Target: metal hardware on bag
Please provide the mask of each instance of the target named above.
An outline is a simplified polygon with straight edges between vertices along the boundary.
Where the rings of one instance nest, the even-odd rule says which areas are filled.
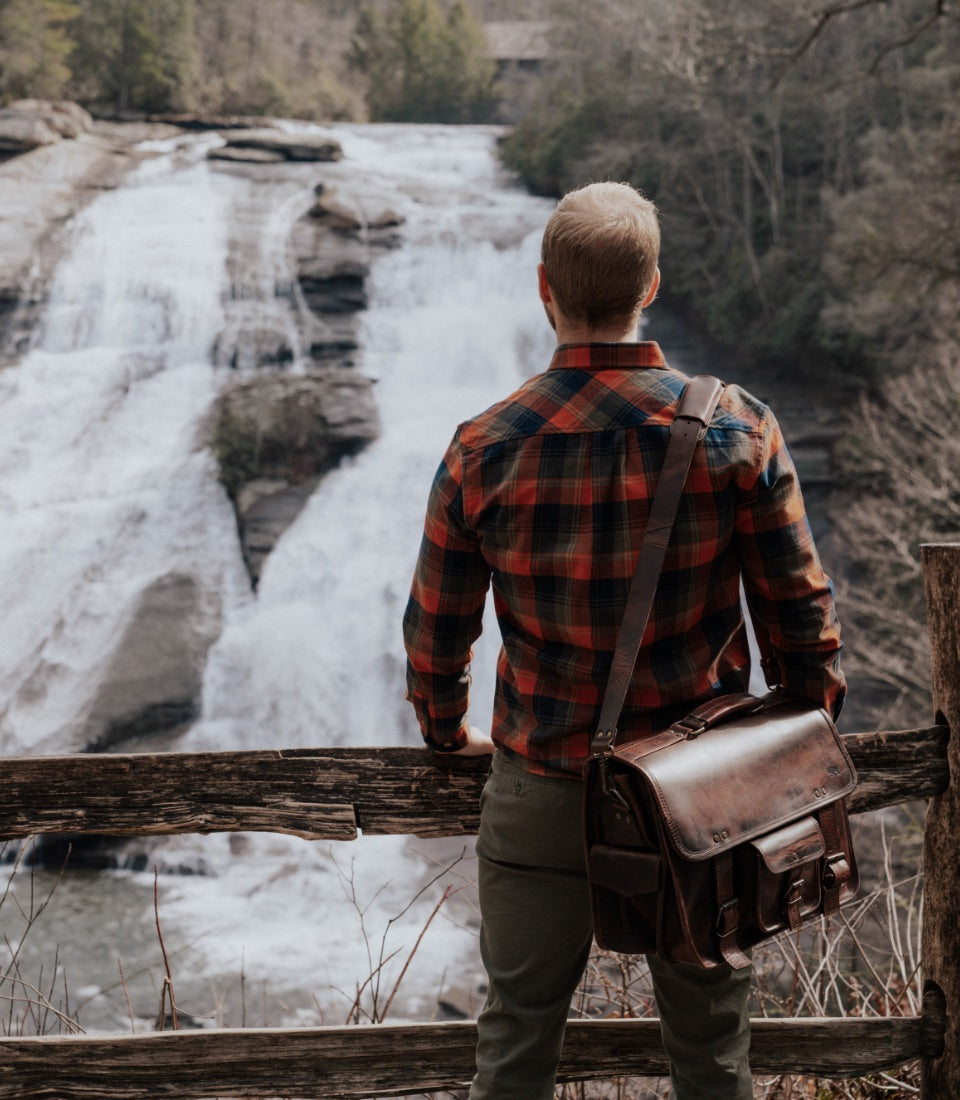
[[[804,883],[803,879],[797,879],[790,885],[785,898],[785,906],[789,927],[794,931],[798,930],[802,925],[801,909]]]
[[[803,898],[804,881],[802,878],[794,881],[787,890],[785,901],[788,908],[799,905]]]
[[[629,812],[631,808],[628,802],[619,789],[613,784],[608,771],[607,766],[611,753],[597,754],[593,758],[597,760],[599,766],[601,787],[607,797]]]
[[[848,880],[850,876],[850,868],[844,853],[832,853],[826,858],[822,878],[822,884],[827,889],[832,889]]]
[[[708,728],[709,723],[703,719],[692,715],[688,715],[674,723],[674,727],[685,739],[690,740],[696,739],[701,734]]]
[[[617,733],[617,729],[613,728],[609,730],[598,730],[593,737],[590,748],[597,747],[593,754],[598,756],[610,752],[615,741]]]
[[[739,925],[739,903],[738,898],[734,898],[720,905],[716,925],[716,932],[718,936],[726,936],[736,931]]]

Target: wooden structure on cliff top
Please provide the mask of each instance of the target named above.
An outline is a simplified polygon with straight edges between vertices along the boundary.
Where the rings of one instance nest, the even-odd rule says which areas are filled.
[[[122,756],[95,755],[4,759],[0,837],[13,838],[48,832],[133,835],[265,829],[312,838],[349,839],[362,832],[442,836],[475,833],[477,797],[488,765],[482,759],[430,758],[419,749],[321,749]],[[848,803],[854,813],[928,796],[922,950],[925,980],[922,1016],[915,1017],[756,1020],[750,1058],[756,1073],[856,1077],[920,1058],[925,1100],[958,1100],[960,1089],[960,884],[955,852],[960,829],[960,544],[924,546],[923,556],[932,650],[935,725],[914,730],[845,735],[861,781]],[[225,1029],[111,1037],[55,1036],[0,1039],[0,1100],[168,1098],[294,1096],[308,1099],[381,1097],[463,1087],[472,1075],[476,1025],[460,1022],[419,1025],[285,1029]],[[562,1081],[666,1074],[656,1020],[612,1019],[570,1022],[559,1075]]]

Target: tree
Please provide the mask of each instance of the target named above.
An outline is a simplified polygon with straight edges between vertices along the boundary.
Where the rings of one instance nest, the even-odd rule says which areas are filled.
[[[450,123],[477,122],[489,118],[495,105],[494,64],[487,56],[483,32],[463,0],[457,0],[445,16],[436,0],[399,0],[385,11],[370,7],[360,10],[348,57],[350,65],[367,79],[366,100],[370,118],[379,121],[444,122]]]
[[[197,77],[193,0],[80,0],[80,13],[72,28],[78,45],[74,58],[74,88],[79,99],[111,105],[117,112],[182,110],[191,106]]]
[[[307,0],[194,0],[199,76],[195,108],[205,112],[304,118],[355,118],[360,112],[360,93],[346,86],[335,66],[340,65],[355,18],[355,6],[344,2]]]
[[[960,108],[953,97],[944,100],[944,117],[936,125],[872,131],[863,141],[863,183],[845,196],[833,195],[828,204],[833,229],[823,263],[832,297],[824,312],[824,325],[836,340],[851,344],[883,373],[897,373],[938,358],[943,348],[960,346],[960,245]]]
[[[856,689],[851,695],[849,717],[858,729],[912,728],[922,721],[930,706],[930,657],[927,637],[920,545],[925,542],[955,542],[960,534],[960,356],[956,343],[941,346],[938,356],[880,384],[875,392],[862,394],[847,418],[847,430],[836,456],[838,484],[832,509],[833,529],[825,546],[827,559],[842,565],[837,594],[844,628],[844,667]]]
[[[77,5],[70,0],[1,0],[0,5],[0,102],[29,97],[61,98],[70,75],[69,60],[74,44],[69,33],[69,23],[78,13]]]

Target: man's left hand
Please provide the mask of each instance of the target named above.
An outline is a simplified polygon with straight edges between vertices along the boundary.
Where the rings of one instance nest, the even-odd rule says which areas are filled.
[[[467,744],[455,751],[454,755],[470,756],[487,755],[492,754],[495,750],[495,746],[492,740],[476,726],[468,727],[469,738]]]

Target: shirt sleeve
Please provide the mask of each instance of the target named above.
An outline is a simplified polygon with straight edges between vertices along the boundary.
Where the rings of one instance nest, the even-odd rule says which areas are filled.
[[[847,687],[839,663],[841,644],[833,584],[822,568],[809,524],[796,471],[775,418],[769,413],[760,426],[753,473],[742,481],[736,526],[746,596],[759,630],[767,631],[783,684],[786,689],[821,706],[835,716],[839,714]]]
[[[463,453],[456,435],[437,470],[429,495],[424,530],[408,603],[402,622],[407,659],[407,698],[413,705],[426,745],[437,752],[454,752],[466,743],[470,678],[469,671],[473,643],[480,634],[490,570],[481,553],[478,537],[468,529],[464,518],[462,485]]]

